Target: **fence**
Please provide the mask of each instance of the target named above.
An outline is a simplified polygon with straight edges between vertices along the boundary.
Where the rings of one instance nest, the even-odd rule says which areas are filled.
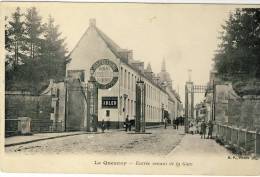
[[[18,125],[20,120],[18,119],[6,119],[5,122],[5,135],[6,137],[11,136],[18,135],[20,133],[18,129]]]
[[[216,133],[217,139],[221,141],[222,143],[230,145],[238,153],[252,153],[256,155],[260,155],[260,132],[258,131],[248,131],[250,130],[235,127],[226,125],[217,124],[216,126],[217,130]]]
[[[46,121],[32,120],[31,123],[30,129],[32,133],[42,133],[49,132],[47,133],[56,132],[62,132],[63,130],[64,122],[55,122],[57,123],[53,124],[52,120]],[[19,125],[21,121],[20,119],[5,119],[5,136],[7,137],[11,136],[20,135],[21,133],[19,127]]]

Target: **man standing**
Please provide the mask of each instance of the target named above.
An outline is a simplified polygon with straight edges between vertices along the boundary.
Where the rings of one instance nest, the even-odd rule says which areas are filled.
[[[106,125],[108,131],[110,128],[110,119],[108,118],[106,122]]]
[[[178,117],[177,116],[175,122],[176,120],[175,124],[176,122],[176,128],[178,131],[178,127],[180,122],[180,118]]]
[[[127,132],[128,131],[129,121],[128,114],[125,121],[125,131]]]
[[[213,124],[211,120],[210,120],[208,124],[208,137],[206,137],[211,139],[212,138],[213,128]]]
[[[206,128],[206,124],[204,120],[203,121],[201,124],[201,138],[204,138],[205,140]]]
[[[166,130],[167,126],[167,117],[165,117],[164,120],[164,127]]]
[[[101,127],[102,133],[104,133],[105,127],[105,122],[103,118],[101,122]]]

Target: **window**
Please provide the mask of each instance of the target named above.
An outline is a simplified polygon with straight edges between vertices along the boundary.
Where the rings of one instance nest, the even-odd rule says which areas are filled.
[[[130,89],[131,82],[130,81],[130,72],[128,72],[128,89]]]
[[[124,88],[127,88],[127,72],[125,68],[124,77]]]
[[[125,85],[123,85],[124,77],[123,68],[121,67],[120,80],[120,85],[123,86]]]
[[[131,89],[133,92],[134,82],[134,77],[132,73],[131,81],[132,80]]]
[[[131,113],[132,117],[134,114],[133,110],[134,110],[133,100],[131,100]]]
[[[106,110],[106,117],[110,117],[110,110]]]
[[[123,106],[122,103],[123,105],[122,96],[120,96],[120,104],[119,102],[120,106],[119,104],[120,115],[121,115],[123,110],[122,111]]]

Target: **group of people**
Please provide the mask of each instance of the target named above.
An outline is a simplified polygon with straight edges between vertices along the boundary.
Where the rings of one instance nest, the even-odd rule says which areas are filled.
[[[212,121],[211,120],[207,123],[204,121],[201,122],[200,127],[200,132],[201,138],[204,138],[205,140],[206,134],[207,131],[208,133],[207,139],[208,138],[212,138],[213,129],[213,125],[214,126]],[[207,130],[208,128],[208,131]]]
[[[202,136],[200,137],[206,139],[206,135],[207,133],[207,138],[212,138],[213,129],[213,125],[214,126],[212,121],[210,120],[207,124],[203,119],[203,121],[195,123],[194,122],[190,122],[189,125],[189,133],[194,134],[198,133]]]
[[[178,130],[179,126],[183,126],[184,124],[184,117],[180,116],[181,117],[177,117],[177,118],[173,120],[173,128],[174,128]]]
[[[110,128],[110,122],[109,118],[106,122],[104,119],[102,119],[100,127],[101,127],[102,133],[104,133],[105,129],[109,130]]]
[[[172,124],[174,129],[178,129],[180,127],[178,126],[183,126],[184,124],[184,117],[180,116],[181,117],[176,117],[176,119],[172,120]],[[168,124],[171,123],[170,119],[166,117],[164,119],[164,128],[166,129]]]
[[[131,128],[134,124],[134,120],[133,119],[129,120],[129,116],[127,115],[124,125],[126,133],[127,131],[131,131]]]

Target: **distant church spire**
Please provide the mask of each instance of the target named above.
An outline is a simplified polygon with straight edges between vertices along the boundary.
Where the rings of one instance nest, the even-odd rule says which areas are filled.
[[[165,62],[165,58],[163,58],[161,69],[162,72],[165,72],[166,70]]]
[[[148,72],[152,72],[152,67],[151,69],[150,61],[147,66],[146,72],[147,71]]]

